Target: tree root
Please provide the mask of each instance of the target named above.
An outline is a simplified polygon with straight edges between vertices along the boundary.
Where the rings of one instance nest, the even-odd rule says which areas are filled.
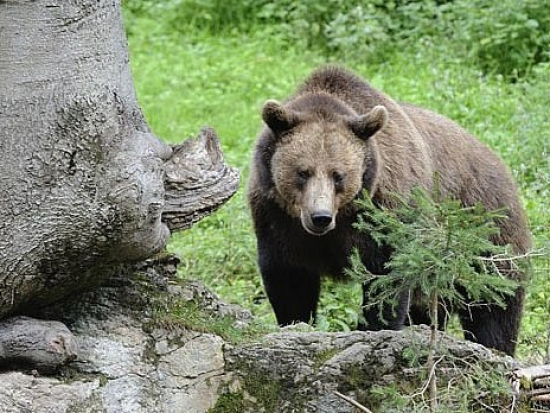
[[[24,367],[45,374],[55,373],[58,369],[77,358],[77,346],[75,338],[65,325],[56,321],[41,320],[23,316],[8,318],[0,323],[0,368],[6,368],[15,367],[19,368]]]

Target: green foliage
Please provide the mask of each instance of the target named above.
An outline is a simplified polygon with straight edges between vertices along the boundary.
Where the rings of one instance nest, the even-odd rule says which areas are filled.
[[[362,211],[356,226],[358,230],[370,235],[380,245],[388,245],[394,252],[391,259],[386,265],[389,271],[386,275],[369,274],[361,262],[356,251],[352,257],[350,275],[357,279],[365,279],[369,286],[368,294],[372,301],[371,306],[378,307],[381,319],[384,306],[390,303],[395,310],[398,304],[401,291],[417,291],[427,304],[435,294],[442,303],[452,303],[454,308],[492,303],[505,307],[504,297],[513,294],[519,284],[500,273],[489,257],[495,255],[506,256],[505,248],[492,243],[490,239],[498,234],[497,220],[507,219],[504,211],[487,211],[480,205],[465,207],[458,201],[450,199],[439,200],[439,193],[430,194],[420,189],[414,189],[408,200],[399,195],[395,196],[396,207],[391,209],[376,207],[367,193],[358,203]]]
[[[387,395],[391,393],[390,406],[401,411],[415,411],[448,411],[448,407],[471,402],[463,397],[464,388],[457,392],[454,384],[451,400],[447,400],[448,394],[441,394],[436,385],[436,374],[438,307],[449,302],[454,309],[481,305],[494,304],[505,307],[505,297],[514,294],[519,283],[507,277],[506,270],[511,261],[506,261],[505,269],[496,263],[493,258],[514,260],[513,265],[517,265],[517,260],[509,255],[505,246],[497,246],[490,241],[500,233],[496,222],[507,219],[505,211],[487,211],[480,205],[465,207],[457,200],[441,198],[437,176],[432,194],[420,188],[413,190],[408,198],[395,194],[393,208],[376,207],[367,192],[358,202],[361,209],[356,228],[371,237],[380,245],[387,245],[394,251],[390,260],[386,265],[388,273],[381,276],[367,272],[356,251],[351,258],[350,276],[367,282],[371,309],[377,307],[382,321],[384,308],[389,304],[396,310],[402,291],[409,291],[418,299],[424,301],[428,307],[432,326],[426,368],[430,375],[424,390],[404,395],[394,387],[376,388],[373,395],[381,398],[384,411],[389,408]],[[429,388],[429,403],[425,402],[424,395],[419,403],[415,396],[422,395]],[[410,352],[405,352],[402,357],[410,362],[417,362]],[[465,375],[465,386],[470,387],[470,375]],[[492,394],[502,394],[502,386],[499,391],[494,388]]]
[[[321,293],[319,306],[320,310],[318,314],[315,327],[319,330],[324,331],[349,331],[355,328],[359,322],[360,308],[362,300],[362,291],[360,283],[339,282],[328,279],[322,281]]]
[[[550,277],[550,243],[547,242],[543,251],[543,255],[537,258],[534,268],[533,282],[531,282],[527,289],[526,306],[522,326],[522,344],[518,349],[518,356],[532,364],[541,363],[550,363],[550,326],[548,323],[548,314],[550,314],[550,289],[548,284]]]
[[[510,149],[514,152],[517,164],[519,176],[524,182],[528,182],[533,190],[540,194],[542,199],[550,200],[550,151],[550,117],[548,113],[550,106],[550,94],[545,87],[539,87],[550,79],[550,64],[544,64],[532,69],[532,81],[518,85],[522,92],[518,104],[518,109],[512,121],[517,126],[513,129],[522,139]]]
[[[204,307],[204,303],[194,299],[190,300],[182,300],[171,302],[165,308],[158,308],[153,318],[152,325],[170,329],[176,327],[182,327],[194,331],[217,334],[228,342],[233,343],[238,343],[258,338],[268,333],[273,331],[272,326],[255,319],[249,325],[243,326],[238,325],[235,317],[231,315],[221,316],[214,311]]]
[[[511,400],[510,387],[506,379],[506,372],[496,369],[493,365],[473,359],[469,360],[455,360],[451,357],[447,362],[442,361],[446,368],[458,372],[451,382],[442,384],[438,387],[439,405],[435,411],[442,413],[451,411],[456,412],[465,412],[510,411]],[[365,399],[365,405],[370,406],[375,411],[386,412],[386,411],[407,413],[414,412],[431,412],[425,396],[419,389],[423,384],[419,381],[417,388],[405,388],[401,383],[408,382],[396,380],[392,384],[372,386]]]
[[[464,58],[474,60],[484,71],[504,74],[513,78],[528,73],[532,66],[538,63],[550,61],[550,3],[536,0],[502,0],[498,1],[472,0],[439,1],[431,0],[396,0],[392,1],[376,0],[360,3],[350,0],[306,0],[302,1],[284,0],[276,2],[261,0],[224,1],[220,0],[172,0],[158,3],[148,0],[126,0],[125,5],[130,15],[147,13],[164,18],[172,28],[184,33],[191,28],[202,30],[216,35],[228,33],[249,33],[255,30],[263,31],[269,36],[303,48],[314,47],[327,54],[364,60],[382,62],[390,54],[403,49],[421,50],[427,47],[438,47],[450,54],[461,54]]]
[[[237,392],[235,393],[227,392],[221,394],[216,402],[215,406],[213,408],[209,409],[207,413],[241,413],[245,411],[246,406],[247,402],[243,393],[244,392]]]
[[[535,64],[550,60],[550,3],[537,0],[525,0],[521,1],[509,0],[492,1],[480,0],[458,0],[446,6],[445,11],[451,23],[449,28],[453,30],[452,34],[470,50],[469,54],[476,57],[480,65],[484,70],[513,76],[524,75]]]

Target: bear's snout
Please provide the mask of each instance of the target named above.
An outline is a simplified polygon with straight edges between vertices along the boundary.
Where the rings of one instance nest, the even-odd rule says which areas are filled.
[[[320,236],[325,234],[335,228],[335,217],[337,209],[335,206],[335,193],[332,181],[326,178],[326,173],[320,171],[317,175],[309,179],[303,194],[300,213],[302,226],[309,234]]]
[[[321,211],[315,212],[311,214],[311,220],[314,226],[319,229],[322,230],[326,229],[331,223],[332,221],[332,215],[330,211],[322,210],[324,211]]]
[[[301,222],[304,229],[309,233],[313,235],[320,236],[324,235],[330,231],[335,228],[335,220],[333,214],[328,210],[318,210],[311,213],[308,213],[303,210],[301,212]]]

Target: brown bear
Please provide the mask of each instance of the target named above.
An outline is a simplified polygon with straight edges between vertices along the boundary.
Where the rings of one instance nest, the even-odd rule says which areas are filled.
[[[500,234],[494,243],[511,245],[516,253],[525,253],[530,247],[530,236],[515,184],[503,162],[488,148],[451,120],[432,112],[409,104],[399,103],[375,89],[357,76],[340,67],[324,67],[314,72],[285,103],[266,102],[261,113],[266,126],[257,140],[252,160],[247,194],[257,240],[259,266],[268,298],[281,325],[297,322],[308,322],[315,318],[322,274],[343,279],[353,247],[357,249],[366,268],[375,275],[387,273],[385,266],[392,252],[388,247],[378,245],[365,233],[358,233],[354,226],[358,213],[355,201],[366,188],[375,205],[391,208],[394,194],[406,195],[413,187],[432,188],[435,174],[439,175],[439,190],[443,196],[459,199],[464,206],[481,203],[489,210],[506,208],[509,218],[499,222]],[[525,292],[521,287],[507,300],[505,309],[493,305],[473,307],[458,313],[467,338],[512,355],[516,345]],[[363,329],[376,330],[384,328],[401,329],[410,319],[414,323],[426,323],[426,312],[409,304],[409,292],[403,292],[398,312],[384,311],[384,320],[380,320],[378,310],[365,310]],[[521,273],[510,272],[512,278],[521,279]],[[364,305],[370,298],[364,293]]]

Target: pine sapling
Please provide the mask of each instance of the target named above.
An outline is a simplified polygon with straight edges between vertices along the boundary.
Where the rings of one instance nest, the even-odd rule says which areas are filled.
[[[389,246],[393,252],[391,258],[386,264],[387,274],[381,275],[369,273],[361,261],[356,250],[350,258],[351,265],[348,273],[366,283],[369,300],[368,308],[377,308],[381,320],[385,308],[389,305],[395,314],[401,293],[406,290],[426,303],[431,323],[430,327],[429,354],[427,364],[428,377],[429,409],[433,413],[437,408],[436,373],[437,335],[440,321],[437,316],[447,303],[455,309],[471,306],[493,304],[504,307],[506,297],[514,294],[519,283],[507,277],[491,259],[496,256],[509,262],[513,260],[506,247],[493,244],[490,240],[498,234],[497,220],[506,219],[505,210],[487,211],[481,205],[463,206],[458,200],[442,199],[437,190],[432,193],[417,188],[411,192],[409,199],[395,195],[395,207],[390,209],[375,206],[368,194],[358,201],[361,211],[356,227],[379,244]]]

